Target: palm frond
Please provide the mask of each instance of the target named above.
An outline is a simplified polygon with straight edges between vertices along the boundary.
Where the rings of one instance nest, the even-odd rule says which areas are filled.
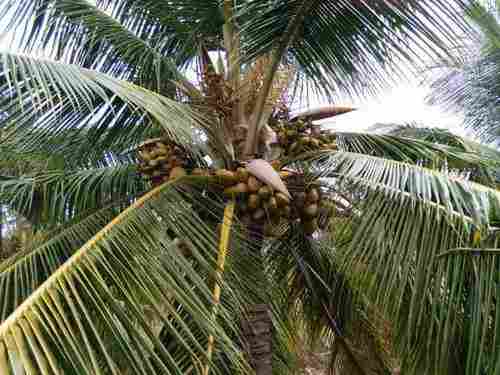
[[[461,172],[470,173],[470,179],[475,182],[488,186],[496,186],[497,180],[495,171],[498,167],[500,160],[500,152],[493,148],[488,146],[457,135],[452,133],[448,129],[434,128],[428,127],[413,123],[407,124],[379,124],[371,128],[373,131],[398,137],[409,138],[413,140],[420,140],[431,143],[435,146],[435,144],[449,146],[440,150],[443,153],[432,158],[426,157],[416,161],[421,163],[426,160],[434,160],[437,168],[446,169],[455,169]],[[457,150],[459,154],[468,154],[473,158],[478,158],[479,163],[475,163],[467,157],[463,158],[454,154]],[[450,154],[446,154],[448,150],[452,150]],[[446,163],[439,163],[440,159]],[[429,167],[429,163],[424,164]]]
[[[363,290],[371,301],[390,317],[393,324],[398,353],[403,363],[403,372],[411,374],[426,373],[431,374],[462,373],[464,353],[477,353],[477,347],[463,346],[466,335],[464,327],[469,318],[459,305],[463,299],[455,295],[457,288],[462,291],[468,277],[456,267],[452,273],[450,268],[443,267],[436,257],[448,249],[463,246],[471,242],[473,225],[462,216],[447,212],[435,204],[383,188],[369,193],[365,198],[365,204],[360,213],[353,221],[354,231],[352,240],[347,247],[341,248],[336,252],[343,265],[341,269],[352,276],[351,280]]]
[[[221,305],[217,322],[211,319],[211,292],[207,276],[216,274],[217,234],[195,213],[186,199],[194,202],[193,191],[182,193],[179,189],[183,183],[179,180],[174,183],[163,185],[149,192],[117,217],[99,232],[54,273],[0,325],[0,365],[4,372],[12,369],[12,361],[29,371],[92,373],[118,372],[124,369],[141,374],[171,373],[180,374],[199,370],[205,358],[205,350],[209,335],[214,335],[218,343],[212,366],[214,374],[251,373],[241,354],[233,316]],[[175,339],[176,345],[172,348],[152,331],[150,320],[143,315],[143,307],[147,307],[151,317],[160,321],[164,330]],[[188,242],[193,260],[188,259],[172,246],[167,232],[168,228]],[[223,293],[232,289],[221,280]]]
[[[118,78],[132,80],[143,86],[162,93],[168,93],[169,79],[183,79],[173,61],[149,45],[142,37],[148,37],[150,32],[132,18],[121,20],[123,24],[88,1],[49,0],[51,1],[36,1],[29,3],[6,4],[0,8],[0,16],[4,21],[3,31],[17,33],[16,42],[22,52],[33,52],[43,48],[44,53],[58,60],[107,73]],[[173,87],[170,83],[170,92]]]
[[[134,166],[120,165],[116,166],[73,171],[57,170],[49,170],[19,177],[7,178],[0,182],[0,196],[3,202],[8,202],[11,207],[26,217],[32,222],[46,225],[60,223],[86,212],[86,211],[100,208],[114,202],[131,201],[146,189],[146,185],[139,177]]]
[[[142,38],[147,39],[150,44],[155,46],[164,56],[173,56],[176,63],[183,66],[198,54],[200,45],[204,45],[210,50],[223,50],[223,41],[222,28],[224,21],[221,3],[217,0],[196,1],[176,0],[165,2],[159,2],[152,0],[96,0],[97,6],[109,13],[121,22],[127,22],[144,27],[144,32],[140,34]]]
[[[40,240],[33,247],[22,250],[0,264],[0,295],[3,302],[0,317],[0,321],[5,320],[14,310],[73,254],[79,248],[115,217],[120,212],[114,207],[107,207],[84,217],[79,217],[69,224],[43,235],[44,241]]]
[[[204,126],[201,116],[183,105],[128,82],[122,81],[101,73],[80,68],[76,66],[41,60],[8,53],[2,53],[2,72],[3,84],[0,90],[3,94],[1,110],[6,112],[8,117],[3,126],[6,143],[12,138],[25,137],[35,127],[37,134],[45,135],[44,140],[49,140],[62,131],[77,124],[74,118],[56,125],[52,122],[43,122],[48,111],[54,119],[59,115],[83,110],[86,115],[81,117],[87,121],[78,125],[89,127],[98,126],[101,133],[116,124],[108,119],[126,108],[132,113],[137,113],[149,119],[133,126],[129,124],[129,128],[137,133],[137,127],[145,134],[148,130],[148,125],[155,121],[172,140],[190,147],[193,137],[192,128]],[[120,122],[115,129],[115,135],[119,127],[123,129],[124,125]],[[92,117],[97,117],[97,122],[91,121]],[[101,107],[96,104],[103,103]]]
[[[318,242],[306,237],[299,228],[291,228],[284,238],[271,244],[268,250],[269,258],[268,271],[280,285],[280,289],[285,290],[288,294],[285,301],[288,317],[298,325],[302,322],[306,341],[305,346],[313,349],[319,346],[331,351],[330,366],[331,370],[355,374],[365,374],[389,372],[393,369],[391,353],[387,353],[387,348],[380,348],[380,342],[383,338],[379,321],[375,319],[376,314],[368,309],[356,291],[350,287],[348,277],[340,271],[334,243],[326,238]]]
[[[396,194],[403,194],[414,199],[432,202],[443,210],[456,213],[467,217],[477,223],[487,225],[498,220],[496,211],[499,206],[500,197],[497,191],[475,183],[451,178],[447,175],[434,170],[402,162],[361,154],[342,152],[328,152],[305,159],[309,163],[314,160],[312,172],[316,178],[334,178],[347,180],[364,187],[375,190],[379,188],[388,189]],[[300,169],[304,161],[296,165]]]
[[[458,51],[459,57],[456,64],[448,61],[443,61],[435,68],[431,70],[429,80],[431,84],[432,91],[428,98],[429,104],[439,104],[451,111],[463,112],[465,116],[464,126],[485,142],[496,142],[500,133],[499,117],[497,105],[499,93],[498,82],[499,73],[498,62],[500,50],[500,26],[495,11],[489,11],[480,3],[476,2],[470,9],[468,16],[480,32],[479,38],[474,39],[475,44],[471,46],[465,46]]]
[[[338,132],[338,147],[343,151],[371,155],[388,159],[416,164],[417,163],[424,163],[428,165],[439,167],[445,162],[449,164],[453,167],[457,166],[466,167],[478,167],[498,163],[498,159],[489,157],[492,154],[484,153],[478,153],[476,149],[466,148],[464,142],[458,137],[454,137],[454,142],[446,143],[441,143],[435,138],[429,137],[417,136],[408,132],[395,134],[352,133],[346,132]]]
[[[407,68],[414,64],[423,64],[423,57],[449,56],[445,46],[453,43],[458,33],[466,29],[460,9],[464,7],[464,3],[460,1],[439,1],[391,2],[387,1],[363,2],[342,1],[332,2],[319,0],[309,11],[302,24],[298,38],[290,47],[290,58],[298,63],[301,71],[318,86],[331,93],[338,89],[348,93],[365,92],[368,84],[370,89],[378,89],[388,81],[387,69],[391,67],[395,78],[403,74],[403,67]],[[248,59],[266,54],[279,45],[289,24],[302,4],[302,0],[286,1],[258,0],[241,6],[240,15],[242,26],[243,49]]]

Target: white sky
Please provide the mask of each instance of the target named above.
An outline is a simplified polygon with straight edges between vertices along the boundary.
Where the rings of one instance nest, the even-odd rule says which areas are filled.
[[[337,104],[351,106],[359,109],[357,111],[342,115],[322,122],[339,131],[361,131],[377,123],[402,123],[415,122],[420,123],[425,126],[447,128],[451,131],[462,136],[467,135],[461,125],[463,122],[461,115],[446,112],[440,107],[427,105],[424,100],[430,91],[428,86],[420,85],[419,81],[415,78],[413,81],[402,83],[386,90],[381,94],[376,97],[355,99],[339,100]]]

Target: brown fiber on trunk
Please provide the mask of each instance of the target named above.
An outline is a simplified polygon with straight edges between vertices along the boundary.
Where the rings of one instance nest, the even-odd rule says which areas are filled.
[[[272,323],[270,310],[267,304],[256,304],[248,307],[246,319],[242,322],[243,333],[250,364],[255,370],[256,375],[272,375]]]

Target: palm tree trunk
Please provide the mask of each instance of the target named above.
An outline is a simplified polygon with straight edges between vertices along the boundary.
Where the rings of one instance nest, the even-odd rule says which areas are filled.
[[[3,207],[4,206],[0,205],[0,259],[4,258],[3,257],[4,250],[3,237],[3,227],[4,229],[3,222],[4,220]]]
[[[247,312],[247,316],[242,325],[244,339],[247,346],[246,350],[249,357],[249,361],[255,371],[256,375],[272,375],[272,323],[270,310],[268,304],[256,304],[248,307]]]
[[[266,300],[250,305],[246,307],[246,315],[242,323],[242,335],[246,346],[245,350],[250,363],[254,370],[256,375],[272,375],[272,353],[273,331],[271,310]],[[263,244],[262,226],[256,225],[250,227],[249,234],[251,238],[251,243],[255,244],[255,249],[261,249]],[[263,268],[260,272],[264,272]],[[262,287],[266,287],[264,284]]]

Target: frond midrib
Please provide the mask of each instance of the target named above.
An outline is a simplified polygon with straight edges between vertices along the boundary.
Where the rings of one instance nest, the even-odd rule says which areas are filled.
[[[124,221],[132,211],[141,207],[148,201],[158,196],[163,190],[172,185],[173,181],[159,186],[148,192],[116,217],[109,223],[82,247],[65,263],[59,268],[35,291],[0,325],[0,337],[5,335],[8,333],[9,327],[13,323],[28,310],[45,291],[51,287],[52,283],[56,280],[83,257],[88,250],[92,248],[95,244],[106,236],[110,230]]]

